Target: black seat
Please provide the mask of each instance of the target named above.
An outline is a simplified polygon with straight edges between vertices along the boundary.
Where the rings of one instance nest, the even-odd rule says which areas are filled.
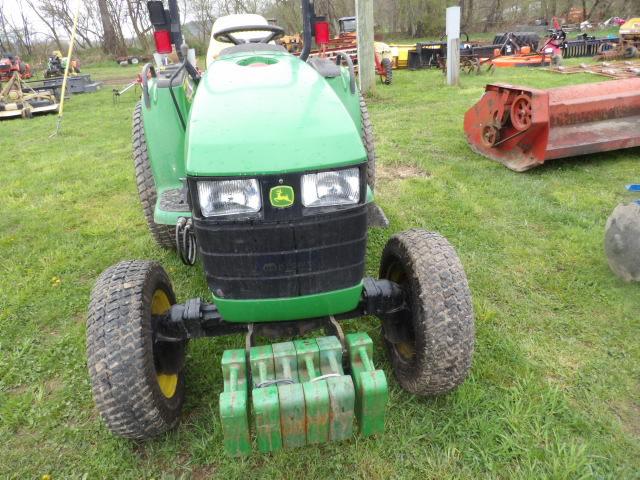
[[[339,66],[335,63],[329,59],[316,57],[312,57],[308,59],[307,63],[313,68],[321,75],[326,78],[333,78],[337,77],[341,75],[341,70]]]

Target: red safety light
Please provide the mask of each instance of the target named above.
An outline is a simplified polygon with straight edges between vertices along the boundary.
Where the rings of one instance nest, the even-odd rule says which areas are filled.
[[[172,52],[172,46],[170,32],[167,30],[158,30],[154,32],[154,37],[156,49],[157,53],[164,54],[168,54]]]
[[[329,27],[329,22],[325,21],[315,21],[315,37],[317,44],[321,45],[325,45],[329,43],[330,38]]]

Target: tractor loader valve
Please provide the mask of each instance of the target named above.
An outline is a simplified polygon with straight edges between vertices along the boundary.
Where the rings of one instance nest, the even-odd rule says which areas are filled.
[[[343,345],[336,336],[304,339],[287,342],[251,347],[247,356],[243,349],[224,351],[222,362],[224,390],[220,395],[220,416],[223,430],[225,451],[232,456],[248,455],[251,451],[251,428],[249,424],[249,404],[253,409],[253,428],[257,450],[263,453],[332,441],[339,441],[352,437],[355,421],[362,436],[367,436],[382,432],[388,394],[385,374],[373,365],[373,342],[364,332],[346,335],[347,364],[350,375],[343,367]],[[248,383],[251,384],[251,402],[248,401]]]
[[[640,130],[636,127],[640,121],[640,77],[620,80],[541,90],[502,84],[487,84],[484,96],[465,114],[464,129],[468,143],[475,152],[503,164],[512,170],[521,172],[540,165],[549,160],[633,147],[640,145]]]

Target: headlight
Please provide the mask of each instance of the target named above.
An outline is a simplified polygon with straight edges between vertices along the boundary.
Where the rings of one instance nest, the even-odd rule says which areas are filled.
[[[203,216],[208,217],[239,214],[250,214],[259,212],[261,208],[261,198],[259,185],[256,179],[241,180],[207,181],[201,181],[197,182],[198,188],[198,193],[200,206]]]
[[[314,174],[307,174],[302,177],[302,202],[305,207],[318,207],[357,204],[360,197],[360,180],[358,168],[351,168],[342,170],[322,172]]]

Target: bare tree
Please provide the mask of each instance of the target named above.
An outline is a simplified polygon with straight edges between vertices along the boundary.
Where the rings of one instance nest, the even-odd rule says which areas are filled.
[[[9,51],[13,49],[13,44],[10,37],[8,30],[7,30],[9,26],[7,17],[4,11],[4,5],[0,4],[0,50],[3,50],[0,53]]]
[[[192,0],[189,5],[189,9],[187,13],[189,13],[197,30],[196,35],[197,41],[206,44],[211,27],[215,21],[214,4],[214,0]]]
[[[151,27],[149,22],[145,4],[142,0],[127,0],[127,10],[130,22],[140,46],[144,50],[148,50],[149,46],[147,35]],[[198,0],[193,3],[198,3],[203,0]]]
[[[97,0],[98,8],[102,26],[102,47],[104,52],[112,55],[118,54],[119,47],[117,34],[110,13],[107,0]]]
[[[58,50],[62,51],[63,48],[58,31],[55,17],[49,17],[44,15],[40,13],[40,9],[38,8],[33,0],[25,0],[27,4],[31,10],[49,30],[51,36],[55,43]]]

